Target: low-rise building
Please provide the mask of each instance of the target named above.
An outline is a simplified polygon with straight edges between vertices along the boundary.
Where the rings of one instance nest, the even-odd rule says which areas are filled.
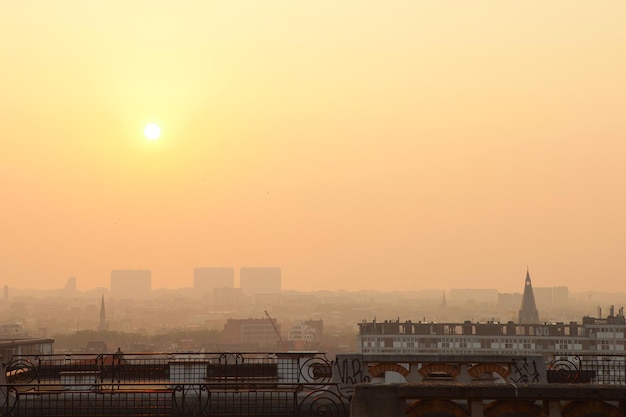
[[[547,359],[559,356],[584,355],[623,355],[626,348],[626,321],[622,307],[616,315],[612,305],[609,314],[606,318],[583,317],[582,322],[556,323],[540,322],[529,274],[527,270],[518,324],[511,321],[504,323],[495,321],[479,322],[466,321],[462,322],[444,322],[408,321],[393,320],[381,322],[376,321],[359,323],[358,341],[360,352],[366,354],[405,354],[428,353],[457,354],[541,354]]]
[[[279,326],[274,319],[251,319],[228,319],[224,326],[222,334],[222,343],[229,346],[238,346],[243,348],[256,349],[268,349],[273,350],[278,349],[281,343],[279,335]]]

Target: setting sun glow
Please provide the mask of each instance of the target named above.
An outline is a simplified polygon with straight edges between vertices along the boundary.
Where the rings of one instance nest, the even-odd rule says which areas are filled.
[[[144,134],[148,140],[154,140],[158,139],[161,133],[161,128],[157,125],[153,123],[147,125],[144,129]]]

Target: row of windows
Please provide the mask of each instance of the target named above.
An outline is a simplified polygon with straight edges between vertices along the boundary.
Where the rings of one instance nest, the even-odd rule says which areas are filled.
[[[437,348],[461,348],[465,349],[470,348],[481,348],[481,344],[478,342],[474,342],[462,341],[458,342],[446,340],[442,341],[437,343]]]
[[[592,331],[596,333],[623,333],[625,329],[617,329],[614,327],[600,327],[596,328],[590,329],[590,333]]]
[[[419,347],[420,344],[415,342],[394,342],[392,344],[382,341],[363,341],[362,348],[374,348],[378,347],[383,348],[391,348],[395,349]],[[490,343],[490,349],[516,349],[527,350],[536,349],[537,345],[528,341],[520,343],[513,343],[514,342],[510,341]],[[447,340],[436,343],[436,348],[469,349],[482,349],[481,343],[476,342],[469,342],[465,341],[457,342]],[[556,344],[554,349],[561,350],[582,350],[582,345],[578,344]],[[607,344],[603,344],[599,349],[604,350],[617,350],[617,347],[611,347]]]
[[[498,343],[492,343],[491,345],[491,349],[521,349],[526,350],[535,349],[535,344],[533,343],[528,342],[528,341],[520,343],[513,343],[509,338],[509,341],[502,342]]]
[[[599,339],[603,338],[612,339],[623,339],[624,337],[624,333],[622,332],[606,332],[598,331],[600,332],[596,332],[595,337]]]
[[[456,349],[470,349],[486,347],[482,345],[489,341],[472,338],[442,338],[438,341],[430,339],[400,338],[370,338],[364,337],[362,340],[362,347],[404,348],[423,347],[451,348]],[[492,349],[521,349],[525,350],[546,348],[551,349],[550,344],[538,343],[533,339],[504,338],[499,340],[490,340],[488,346]],[[593,344],[586,349],[595,350],[613,350],[622,351],[626,350],[625,345],[622,340],[610,339],[605,340],[597,340],[598,344]],[[562,339],[555,339],[553,349],[561,351],[569,350],[578,351],[583,351],[583,344],[579,343],[572,343],[572,340]]]

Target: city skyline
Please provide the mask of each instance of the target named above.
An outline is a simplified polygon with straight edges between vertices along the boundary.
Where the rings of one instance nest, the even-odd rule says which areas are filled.
[[[0,19],[0,56],[4,57],[0,73],[0,182],[3,196],[0,211],[0,284],[46,290],[74,275],[80,289],[107,286],[111,269],[151,269],[153,288],[174,288],[191,280],[193,267],[280,265],[284,290],[409,290],[469,287],[516,291],[528,265],[536,286],[568,286],[571,291],[620,291],[625,277],[626,195],[621,191],[626,173],[626,77],[626,3],[615,1],[493,2],[317,2],[278,0],[272,2],[172,3],[164,1],[46,2],[27,0],[5,4]]]
[[[195,267],[185,281],[178,279],[176,287],[160,287],[152,285],[152,271],[146,268],[130,269],[116,269],[109,271],[109,279],[105,285],[92,287],[81,286],[78,278],[74,276],[66,277],[64,282],[51,283],[50,288],[33,288],[17,286],[10,286],[0,282],[5,289],[5,293],[10,288],[21,291],[28,290],[78,292],[90,292],[104,289],[113,293],[112,287],[121,285],[127,288],[121,291],[125,294],[130,294],[134,292],[130,288],[134,286],[140,287],[139,293],[152,292],[164,290],[192,290],[202,294],[218,289],[235,289],[240,290],[249,285],[267,287],[270,291],[253,292],[246,295],[253,295],[286,292],[360,292],[402,292],[403,290],[392,289],[384,290],[365,289],[349,290],[342,288],[335,289],[319,288],[309,291],[302,291],[283,287],[282,271],[281,267],[259,267],[243,266],[239,268],[219,266],[205,267]],[[479,287],[466,285],[458,287],[433,287],[410,290],[408,292],[422,292],[431,294],[435,298],[443,297],[442,302],[458,299],[474,299],[480,302],[493,301],[497,295],[517,295],[521,296],[525,293],[526,287],[507,289],[496,287]],[[571,291],[567,285],[547,286],[541,284],[534,286],[534,291],[558,291],[556,297],[567,299],[567,294]],[[625,292],[615,288],[615,291],[583,291],[578,294],[586,293],[601,292],[619,294],[626,294]],[[241,284],[241,273],[245,269],[248,274],[247,283]],[[255,270],[262,272],[254,277],[248,273]],[[530,276],[530,271],[526,270],[526,284]],[[275,281],[275,271],[278,271],[278,282]],[[269,276],[263,271],[270,271]]]

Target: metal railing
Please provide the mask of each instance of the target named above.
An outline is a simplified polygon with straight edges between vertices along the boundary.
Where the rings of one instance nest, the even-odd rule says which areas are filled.
[[[14,356],[9,363],[4,364],[4,383],[0,382],[0,416],[114,416],[165,416],[261,416],[294,417],[323,415],[330,416],[347,416],[355,384],[378,378],[390,372],[401,375],[408,381],[430,384],[449,380],[476,382],[503,380],[517,384],[539,382],[626,385],[626,361],[623,355],[558,355],[544,366],[543,358],[538,357],[539,365],[534,358],[475,355],[467,358],[457,355],[410,355],[390,357],[353,354],[338,355],[336,360],[329,360],[323,353],[231,353],[130,353],[116,352],[109,354],[63,354]]]
[[[321,416],[349,416],[349,400],[331,380],[333,363],[324,354],[302,353],[141,353],[126,354],[118,352],[113,354],[30,355],[16,356],[5,366],[6,384],[0,384],[0,416],[263,416],[290,417]]]
[[[626,357],[623,355],[593,355],[589,354],[571,355],[564,354],[560,355],[555,355],[554,359],[547,364],[547,381],[553,383],[581,383],[621,385],[626,385]]]
[[[236,389],[224,389],[223,385],[203,384],[156,384],[139,389],[134,385],[120,384],[119,389],[113,390],[100,390],[95,386],[88,388],[81,384],[74,384],[61,386],[41,385],[34,391],[30,385],[0,385],[0,415],[20,417],[43,416],[49,417],[60,416],[79,416],[83,417],[98,416],[181,416],[207,417],[212,416],[237,416],[310,417],[316,416],[343,417],[349,416],[349,404],[346,398],[342,398],[331,386],[326,386],[322,389],[305,384],[289,384],[279,387],[263,384]]]
[[[7,382],[19,384],[43,384],[71,382],[76,378],[84,379],[93,377],[94,381],[102,385],[128,384],[135,383],[141,385],[166,382],[223,383],[233,384],[266,383],[300,383],[323,384],[330,382],[332,363],[324,354],[318,353],[138,353],[127,354],[118,352],[110,354],[70,354],[26,355],[14,356],[5,367]]]

